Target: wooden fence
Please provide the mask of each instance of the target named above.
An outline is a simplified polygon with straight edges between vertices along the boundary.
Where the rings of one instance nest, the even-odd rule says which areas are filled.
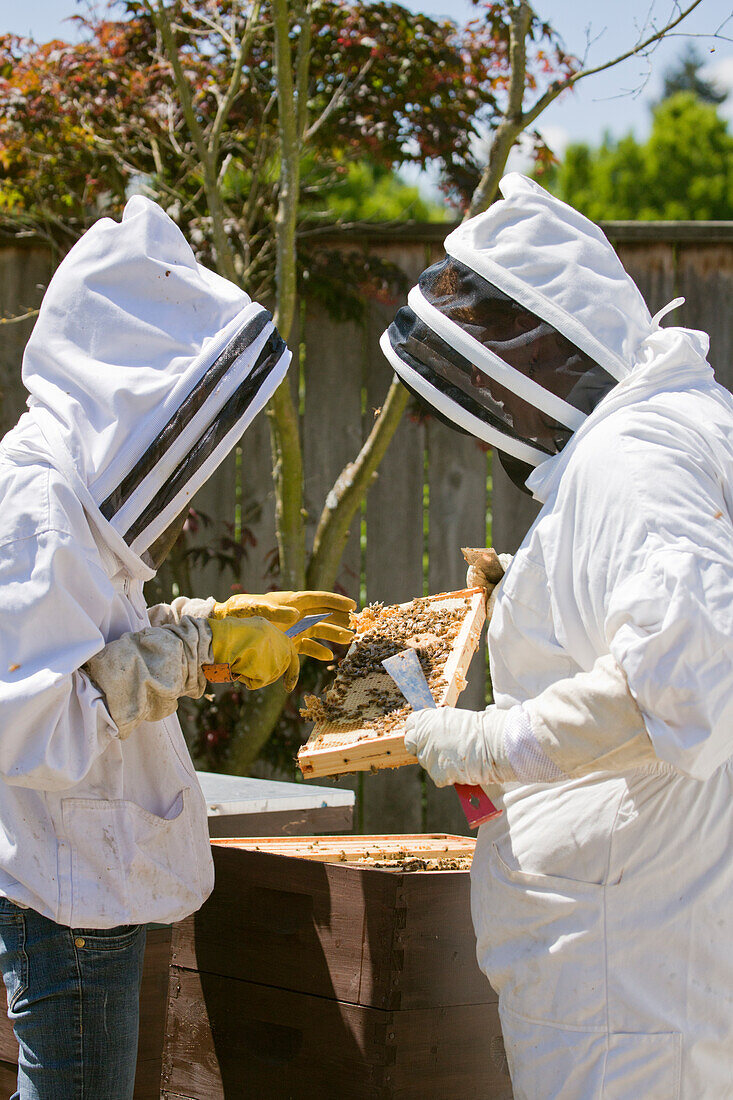
[[[434,420],[405,419],[399,428],[353,528],[342,563],[338,584],[356,599],[392,602],[462,586],[465,572],[459,546],[493,544],[502,552],[516,549],[536,513],[536,506],[510,483],[490,457],[473,440],[452,432]],[[378,337],[393,315],[396,307],[369,301],[363,322],[333,321],[321,306],[304,306],[292,344],[295,355],[291,378],[300,413],[304,451],[308,539],[312,539],[320,509],[339,472],[356,454],[390,385],[391,371],[378,347]],[[733,287],[733,223],[612,223],[605,228],[653,312],[679,294],[688,300],[669,322],[704,329],[711,334],[711,359],[720,382],[733,389],[733,328],[728,305]],[[224,463],[198,495],[195,506],[215,519],[214,527],[199,531],[198,539],[205,542],[237,518],[254,539],[239,580],[247,591],[263,590],[275,545],[274,507],[267,422],[262,415],[245,435],[239,452]],[[359,825],[366,832],[438,830],[467,831],[453,791],[437,791],[416,767],[341,780],[358,790]],[[50,273],[50,258],[43,248],[28,242],[8,241],[0,245],[0,316],[16,316],[37,305]],[[364,248],[400,266],[412,284],[423,268],[441,257],[445,226],[421,226],[391,230],[372,228],[347,235],[348,248]],[[22,350],[33,322],[0,326],[0,426],[3,432],[15,422],[26,400],[18,375]],[[211,564],[194,569],[193,593],[226,595],[230,582]],[[476,656],[463,704],[477,709],[485,703],[485,654]],[[344,236],[326,243],[343,245]]]

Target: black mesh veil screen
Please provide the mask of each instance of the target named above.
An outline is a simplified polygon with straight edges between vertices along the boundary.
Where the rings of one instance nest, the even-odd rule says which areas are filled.
[[[408,307],[402,307],[389,330],[391,344],[401,359],[433,387],[480,420],[513,439],[530,442],[549,455],[556,453],[569,437],[571,431],[537,410],[488,377],[437,335]]]
[[[545,320],[534,314],[459,260],[449,257],[425,270],[418,281],[421,294],[429,304],[510,367],[582,413],[589,414],[618,381]],[[400,309],[387,334],[395,355],[440,394],[504,436],[551,456],[562,450],[574,431],[511,390],[490,375],[491,364],[477,365],[449,343],[451,331],[437,333],[428,321],[417,315],[409,305]],[[513,480],[522,486],[531,469],[528,464],[502,454],[502,461]],[[444,407],[433,414],[450,423],[450,411]]]
[[[505,362],[584,413],[590,413],[600,400],[617,383],[615,379],[551,325],[526,309],[466,265],[450,256],[424,271],[419,280],[420,289],[428,302]]]

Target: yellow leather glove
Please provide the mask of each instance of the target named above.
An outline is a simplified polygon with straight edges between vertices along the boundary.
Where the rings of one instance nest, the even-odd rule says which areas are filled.
[[[291,692],[297,683],[300,668],[298,651],[295,642],[262,617],[216,619],[210,617],[207,621],[212,633],[212,654],[214,664],[228,665],[232,676],[251,690],[261,688],[283,677],[286,690]]]
[[[222,603],[216,603],[211,615],[216,619],[259,616],[271,622],[283,631],[298,622],[305,616],[330,613],[327,619],[306,631],[295,640],[315,637],[347,646],[353,638],[353,632],[349,627],[349,612],[355,610],[356,604],[351,598],[334,593],[317,591],[287,592],[277,591],[261,595],[237,594]],[[312,656],[322,660],[330,660],[333,655],[325,647],[314,644],[318,648],[300,646],[299,650],[303,655]]]

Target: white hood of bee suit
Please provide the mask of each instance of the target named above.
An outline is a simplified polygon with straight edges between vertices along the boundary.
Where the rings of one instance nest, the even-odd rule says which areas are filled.
[[[463,223],[445,239],[445,249],[532,312],[545,319],[619,381],[630,373],[638,345],[648,336],[654,324],[643,297],[600,228],[527,177],[512,172],[503,178],[499,187],[504,200],[495,202],[486,212]]]
[[[552,325],[619,381],[578,429],[561,452],[541,463],[526,481],[536,498],[545,502],[556,486],[578,443],[596,423],[618,409],[669,390],[693,390],[713,383],[713,372],[706,360],[710,338],[704,333],[679,327],[659,327],[664,314],[685,301],[680,297],[652,317],[641,294],[600,227],[526,177],[512,172],[499,184],[503,199],[493,204],[487,212],[462,224],[446,238],[445,250]],[[720,400],[728,406],[729,394],[714,386]]]
[[[282,380],[291,356],[275,329],[268,312],[232,283],[200,265],[177,225],[154,202],[137,195],[127,203],[120,223],[106,218],[96,223],[69,252],[52,278],[24,356],[22,378],[30,394],[29,412],[5,441],[5,449],[34,449],[40,429],[48,460],[68,478],[105,543],[133,574],[145,579],[154,574],[140,557],[177,515],[235,445]]]

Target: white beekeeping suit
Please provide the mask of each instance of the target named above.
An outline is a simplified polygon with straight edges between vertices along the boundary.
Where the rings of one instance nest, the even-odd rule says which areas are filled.
[[[446,419],[503,450],[512,475],[545,504],[497,590],[488,639],[495,706],[480,714],[448,709],[415,715],[406,741],[437,781],[501,782],[503,814],[480,829],[473,869],[472,904],[480,964],[500,995],[500,1011],[516,1100],[632,1100],[733,1097],[733,773],[733,399],[712,377],[704,334],[658,325],[599,229],[530,181],[513,174],[502,181],[503,200],[447,238],[447,259],[424,274],[382,343],[399,376]]]
[[[104,695],[84,667],[111,642],[138,632],[150,626],[141,586],[155,574],[145,554],[227,454],[283,378],[291,358],[268,313],[233,284],[200,266],[178,228],[156,204],[137,196],[127,204],[121,223],[101,219],[73,248],[52,278],[24,357],[23,380],[30,393],[29,410],[0,446],[0,858],[0,894],[64,925],[102,928],[151,921],[174,922],[198,908],[214,885],[205,805],[176,716],[141,724],[131,736],[115,724]],[[199,667],[211,654],[209,629],[176,610],[158,609],[157,622],[169,621],[168,639],[177,655],[176,694],[200,695],[205,684]]]

